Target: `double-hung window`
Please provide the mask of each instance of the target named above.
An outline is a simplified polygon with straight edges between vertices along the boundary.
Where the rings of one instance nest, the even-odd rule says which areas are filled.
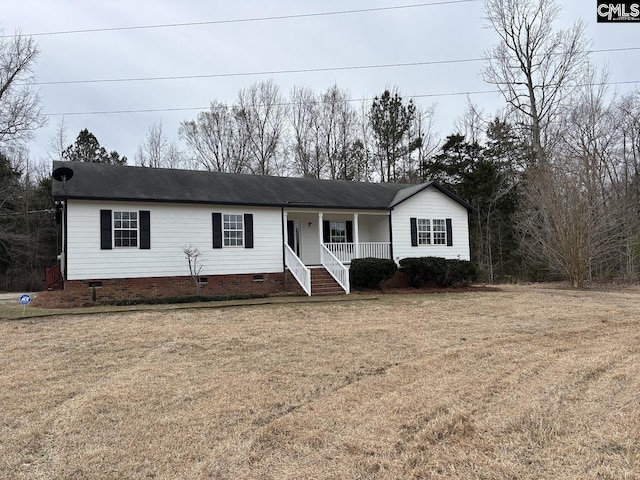
[[[212,245],[214,249],[220,249],[226,247],[240,247],[248,249],[254,248],[253,218],[253,214],[249,213],[241,214],[229,214],[218,212],[212,212],[212,225],[213,241]]]
[[[431,237],[431,219],[417,219],[417,225],[418,245],[428,245],[432,244]]]
[[[129,211],[114,211],[107,209],[100,211],[100,250],[110,250],[114,248],[130,248],[151,249],[151,223],[149,210]]]
[[[113,211],[113,219],[114,247],[138,247],[138,212],[122,211]]]
[[[427,245],[452,245],[450,223],[451,219],[435,219],[411,218],[411,224],[412,246]]]
[[[243,235],[244,231],[243,224],[243,215],[229,214],[224,214],[223,219],[223,236],[224,246],[234,246],[243,247]]]
[[[330,243],[347,243],[347,230],[345,221],[330,221]]]
[[[446,245],[446,228],[445,219],[433,219],[433,245]]]

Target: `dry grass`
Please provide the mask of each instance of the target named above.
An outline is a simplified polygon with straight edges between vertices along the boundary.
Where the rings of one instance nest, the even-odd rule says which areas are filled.
[[[502,292],[387,296],[378,301],[254,306],[202,310],[152,311],[0,321],[0,478],[51,479],[178,478],[343,479],[452,478],[475,479],[640,479],[640,291],[580,292],[516,286]]]

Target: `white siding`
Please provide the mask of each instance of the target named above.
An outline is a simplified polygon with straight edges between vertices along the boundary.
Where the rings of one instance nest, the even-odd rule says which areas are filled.
[[[201,251],[202,275],[266,273],[283,272],[281,209],[277,208],[232,207],[209,205],[186,205],[151,203],[105,202],[69,200],[67,204],[67,280],[172,276],[190,275],[183,250],[184,246],[191,244]],[[136,248],[115,248],[108,250],[100,250],[100,209],[120,211],[150,210],[151,249],[147,250]],[[212,212],[232,214],[253,213],[254,235],[254,248],[226,247],[219,249],[212,249]]]
[[[359,214],[359,222],[360,242],[389,242],[389,218],[388,213],[380,215],[375,215]]]
[[[468,215],[467,209],[444,194],[433,188],[427,188],[395,207],[392,213],[393,245],[393,256],[396,261],[409,257],[435,256],[453,259],[470,260],[469,246]],[[452,228],[453,246],[439,245],[420,245],[415,247],[411,247],[411,236],[410,221],[411,217],[427,219],[452,219]]]

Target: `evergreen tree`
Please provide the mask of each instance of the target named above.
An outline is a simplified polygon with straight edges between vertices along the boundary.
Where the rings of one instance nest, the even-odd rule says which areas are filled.
[[[127,159],[125,156],[121,157],[117,151],[108,152],[99,142],[95,135],[90,132],[86,128],[80,131],[73,145],[70,145],[63,153],[63,158],[69,161],[99,163],[104,163],[118,165],[126,165]]]
[[[440,152],[424,165],[423,169],[426,179],[437,181],[473,205],[477,210],[476,214],[471,218],[470,227],[472,258],[476,261],[485,280],[492,282],[520,276],[521,260],[519,254],[519,244],[515,228],[515,215],[518,207],[519,193],[523,165],[526,165],[532,155],[532,150],[515,132],[511,125],[499,119],[495,119],[488,127],[486,145],[481,145],[476,142],[467,142],[464,135],[456,134],[448,136]]]
[[[416,107],[411,99],[405,104],[401,96],[396,91],[392,94],[389,90],[385,90],[382,95],[374,99],[369,115],[369,120],[376,146],[375,158],[381,181],[391,182],[403,178],[409,177],[411,172],[403,172],[398,170],[398,164],[400,159],[410,154],[421,146],[422,141],[421,137],[412,138],[410,134],[416,113]]]

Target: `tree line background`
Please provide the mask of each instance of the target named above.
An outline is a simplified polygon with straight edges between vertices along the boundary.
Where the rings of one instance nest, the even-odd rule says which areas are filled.
[[[88,129],[83,129],[71,143],[63,120],[59,122],[46,164],[31,161],[28,154],[29,134],[44,123],[31,70],[39,52],[33,39],[20,36],[0,38],[0,290],[29,290],[43,288],[44,266],[54,262],[61,245],[51,196],[50,161],[59,159],[170,168],[182,168],[264,175],[299,176],[336,180],[416,183],[435,179],[478,208],[470,218],[472,260],[478,264],[482,282],[566,279],[576,288],[595,281],[637,281],[640,270],[640,91],[622,95],[609,91],[606,71],[588,60],[589,43],[579,22],[566,31],[553,28],[560,9],[552,0],[486,0],[486,16],[500,40],[487,53],[482,76],[503,93],[504,105],[494,112],[482,112],[470,101],[449,135],[441,139],[434,131],[435,106],[423,107],[402,96],[399,88],[386,89],[371,101],[353,102],[349,91],[334,84],[322,93],[298,86],[286,94],[270,79],[241,90],[232,105],[213,99],[209,109],[182,123],[177,133],[183,147],[168,139],[161,123],[151,125],[131,161],[114,150],[109,152]]]

